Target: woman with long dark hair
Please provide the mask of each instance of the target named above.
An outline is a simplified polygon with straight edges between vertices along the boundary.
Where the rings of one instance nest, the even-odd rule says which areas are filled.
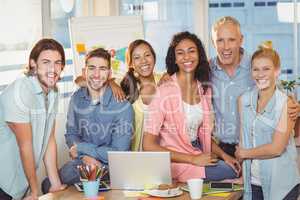
[[[171,153],[172,176],[179,181],[184,182],[191,178],[205,178],[208,180],[220,180],[228,178],[236,178],[236,174],[234,170],[239,171],[239,163],[219,149],[213,140],[212,142],[211,133],[213,129],[213,118],[211,100],[211,89],[209,85],[210,81],[210,70],[205,51],[200,39],[194,34],[187,32],[182,32],[175,35],[171,42],[167,53],[166,62],[168,75],[171,75],[172,80],[160,86],[157,90],[156,94],[151,103],[149,109],[149,114],[145,124],[143,146],[144,150],[149,151],[167,151]],[[218,161],[216,157],[218,156],[226,161]]]
[[[135,113],[134,134],[132,142],[131,150],[137,151],[142,149],[143,127],[144,118],[147,116],[148,105],[149,105],[156,90],[156,86],[160,77],[160,76],[154,73],[155,64],[156,60],[156,55],[154,50],[150,43],[146,41],[141,39],[137,39],[129,44],[126,54],[126,62],[128,67],[128,71],[123,79],[120,84],[127,98],[133,105]]]

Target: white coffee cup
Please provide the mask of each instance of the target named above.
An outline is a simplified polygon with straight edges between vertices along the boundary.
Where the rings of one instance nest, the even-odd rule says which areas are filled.
[[[188,186],[191,199],[200,199],[202,196],[203,180],[204,179],[196,178],[194,179],[189,179],[187,182]]]

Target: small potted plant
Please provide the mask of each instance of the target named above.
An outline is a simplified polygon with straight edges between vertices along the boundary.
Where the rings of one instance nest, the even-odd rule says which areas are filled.
[[[294,91],[296,87],[300,85],[300,83],[296,83],[298,82],[295,80],[288,81],[282,80],[280,82],[282,89],[284,89],[289,96],[295,97],[294,95]],[[294,129],[294,134],[296,142],[296,146],[299,147],[300,145],[300,136],[299,138],[300,132],[300,121],[298,116],[298,120],[297,118],[296,123]],[[300,77],[297,79],[300,80]],[[299,104],[300,104],[299,100],[298,103]]]
[[[285,80],[281,80],[280,83],[282,87],[287,93],[288,94],[294,93],[293,92],[297,85],[298,87],[299,83],[296,82],[296,80],[287,81]],[[299,77],[298,79],[300,79]]]

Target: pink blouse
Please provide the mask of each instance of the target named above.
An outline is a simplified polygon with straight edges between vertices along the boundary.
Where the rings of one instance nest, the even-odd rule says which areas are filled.
[[[201,150],[192,146],[188,135],[186,132],[186,118],[183,109],[183,105],[180,88],[177,82],[176,74],[172,76],[173,80],[160,86],[157,90],[156,94],[149,106],[149,115],[144,124],[144,132],[159,136],[160,140],[160,145],[171,150],[183,153],[192,154],[202,154]],[[211,89],[207,90],[205,96],[203,93],[203,89],[200,82],[198,82],[198,89],[201,96],[201,103],[203,111],[203,120],[201,125],[198,130],[198,136],[204,152],[211,152],[211,134],[213,126],[213,123],[211,107]],[[191,178],[205,178],[205,168],[186,163],[176,163],[172,162],[171,165],[172,175],[173,179],[183,182]]]

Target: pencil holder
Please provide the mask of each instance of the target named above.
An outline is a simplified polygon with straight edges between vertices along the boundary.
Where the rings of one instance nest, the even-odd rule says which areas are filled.
[[[93,198],[98,196],[99,184],[99,179],[98,179],[94,181],[82,181],[83,184],[84,194],[86,198]]]

